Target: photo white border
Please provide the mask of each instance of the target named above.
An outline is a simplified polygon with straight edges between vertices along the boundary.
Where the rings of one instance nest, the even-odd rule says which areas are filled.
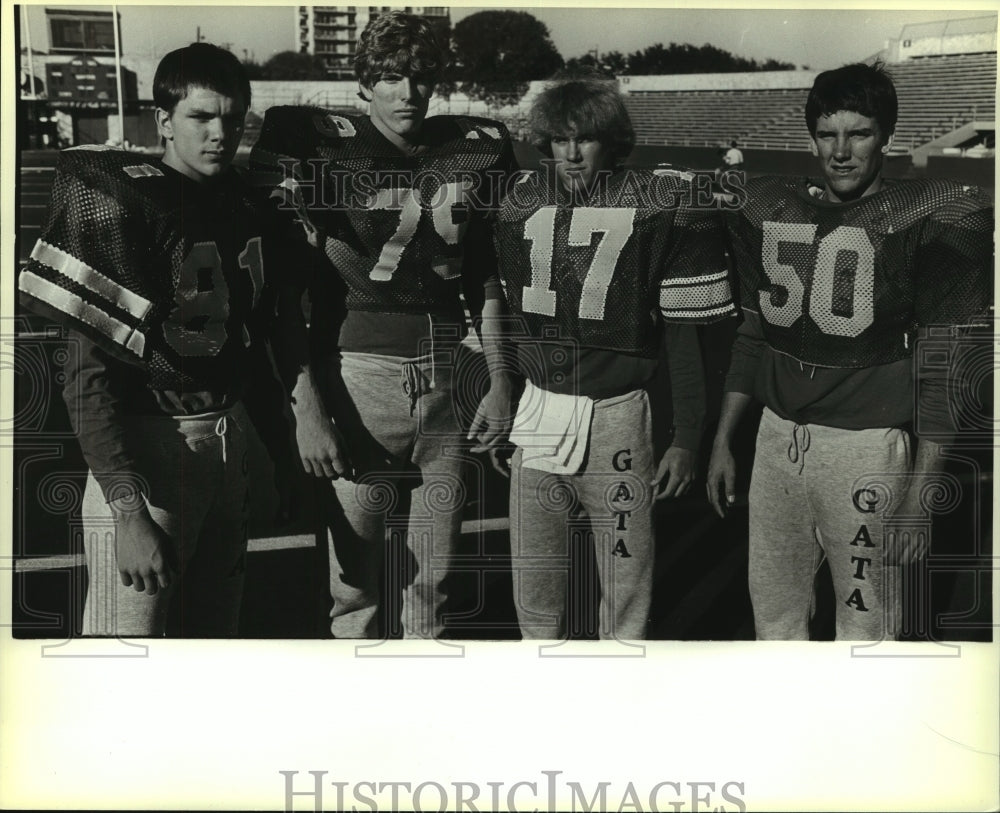
[[[464,658],[355,658],[349,641],[148,641],[147,658],[62,657],[71,650],[93,654],[108,642],[75,641],[59,652],[40,641],[16,641],[10,638],[12,463],[8,437],[0,441],[0,513],[4,546],[0,552],[0,808],[283,809],[285,771],[326,771],[329,782],[477,782],[487,795],[488,783],[545,782],[543,771],[563,771],[558,782],[578,781],[589,794],[604,780],[616,808],[630,781],[641,799],[659,782],[743,782],[742,798],[748,810],[989,810],[998,808],[1000,716],[999,644],[961,644],[960,657],[920,657],[935,646],[880,645],[898,657],[852,657],[849,645],[647,642],[647,658],[539,658],[534,644],[463,642]],[[0,190],[3,214],[1,324],[12,323],[14,282],[15,118],[14,6],[3,0],[3,40]],[[0,356],[0,416],[12,415],[13,373],[9,346]],[[997,3],[957,3],[947,10],[996,11]],[[884,9],[934,9],[930,4],[880,2]],[[673,8],[719,8],[716,2],[675,2]],[[1000,580],[993,578],[993,613],[1000,607]],[[753,3],[758,8],[801,8],[789,3]],[[329,785],[323,808],[334,810],[334,786]],[[835,8],[872,9],[867,3],[841,2]],[[296,798],[296,809],[313,809],[309,797]],[[506,6],[531,10],[543,4],[516,2]],[[567,809],[571,799],[562,793],[556,809]],[[577,7],[586,3],[554,2],[543,5]],[[632,7],[661,7],[665,4],[635,2]],[[516,798],[531,801],[523,787]]]

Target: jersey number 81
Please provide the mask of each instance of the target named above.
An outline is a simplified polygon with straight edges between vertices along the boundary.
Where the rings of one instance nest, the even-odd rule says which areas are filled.
[[[223,273],[222,260],[215,242],[206,241],[194,244],[182,263],[178,284],[175,290],[175,305],[163,325],[164,336],[169,346],[181,356],[216,356],[228,340],[226,324],[230,314],[230,290]],[[263,263],[260,237],[252,237],[238,257],[240,268],[249,273],[252,287],[252,303],[256,305],[263,285]],[[245,325],[242,330],[244,345],[249,345],[250,338]]]

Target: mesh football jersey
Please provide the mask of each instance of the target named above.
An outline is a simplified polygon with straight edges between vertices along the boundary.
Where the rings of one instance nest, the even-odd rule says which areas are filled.
[[[729,216],[729,232],[740,282],[741,306],[760,313],[765,338],[775,350],[810,365],[859,369],[909,357],[912,338],[918,326],[965,324],[988,309],[992,292],[993,210],[989,197],[978,188],[943,180],[886,181],[879,192],[849,203],[831,203],[814,196],[819,190],[798,179],[763,177],[748,181],[745,208]]]
[[[514,163],[508,131],[498,122],[472,117],[435,116],[425,120],[421,134],[426,150],[406,157],[378,131],[368,116],[338,116],[316,107],[279,106],[268,109],[250,164],[256,183],[272,190],[271,197],[302,222],[310,241],[322,250],[345,282],[347,309],[399,313],[417,313],[459,309],[463,272],[483,280],[497,272],[488,221]]]
[[[584,206],[574,204],[539,173],[524,174],[501,205],[495,230],[502,282],[511,311],[522,318],[529,337],[573,340],[587,347],[651,356],[657,355],[661,321],[707,323],[735,313],[730,289],[722,223],[715,211],[692,208],[693,190],[681,173],[658,175],[644,170],[626,170],[612,174],[595,188]]]
[[[179,391],[224,391],[242,382],[250,338],[249,324],[264,284],[261,214],[249,198],[244,181],[232,170],[209,186],[199,184],[154,159],[110,148],[76,147],[60,153],[47,224],[18,280],[22,304],[86,335],[118,358],[147,368],[150,388]]]

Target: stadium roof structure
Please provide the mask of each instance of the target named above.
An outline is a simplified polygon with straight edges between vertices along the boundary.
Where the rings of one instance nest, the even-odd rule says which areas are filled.
[[[913,40],[930,37],[954,36],[966,34],[991,33],[995,31],[997,26],[997,15],[992,15],[982,16],[935,22],[907,24],[902,28],[899,39],[904,40]]]

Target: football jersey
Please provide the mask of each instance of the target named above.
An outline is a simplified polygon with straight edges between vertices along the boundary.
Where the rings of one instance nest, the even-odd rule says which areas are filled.
[[[348,310],[400,313],[459,312],[463,273],[482,281],[497,272],[488,222],[514,162],[508,131],[498,122],[472,117],[435,116],[424,120],[421,136],[425,149],[408,157],[384,137],[367,116],[339,116],[315,107],[281,106],[268,109],[250,164],[256,183],[272,190],[272,198],[302,222],[311,243],[321,249],[344,281]]]
[[[711,322],[733,314],[722,223],[715,211],[692,207],[694,191],[681,173],[658,174],[642,170],[628,170],[612,174],[597,186],[583,205],[577,205],[538,172],[523,175],[503,202],[495,228],[502,282],[511,311],[521,319],[528,337],[569,340],[588,347],[653,357],[657,355],[661,321],[700,323]]]
[[[914,333],[919,326],[965,324],[988,309],[992,292],[993,214],[991,199],[980,189],[944,180],[885,181],[879,192],[848,203],[830,203],[816,196],[819,190],[800,180],[763,176],[747,182],[745,207],[729,216],[729,229],[740,285],[741,307],[759,313],[765,339],[773,349],[806,364],[824,367],[859,368],[888,363],[910,356]]]
[[[84,334],[113,356],[146,369],[150,389],[184,392],[239,389],[245,370],[253,312],[264,288],[262,217],[243,180],[232,170],[209,185],[200,184],[171,169],[160,160],[110,148],[75,147],[60,153],[48,222],[18,280],[22,304]]]

